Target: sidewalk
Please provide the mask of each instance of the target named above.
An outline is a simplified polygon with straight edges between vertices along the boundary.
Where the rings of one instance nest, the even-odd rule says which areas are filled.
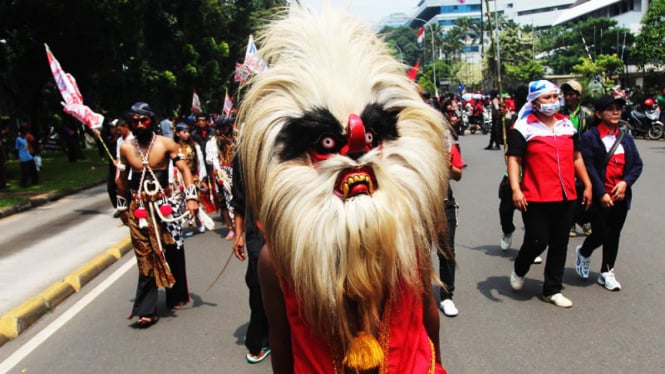
[[[0,329],[0,346],[9,340],[15,338],[43,315],[51,310],[73,293],[78,291],[98,274],[132,249],[127,229],[112,217],[113,211],[103,184],[83,189],[38,195],[26,203],[0,209],[0,230],[2,237],[0,244]]]

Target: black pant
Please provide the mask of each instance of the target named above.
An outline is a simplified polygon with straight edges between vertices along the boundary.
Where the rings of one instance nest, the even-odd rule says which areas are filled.
[[[133,306],[132,315],[142,317],[146,316],[149,317],[158,315],[158,309],[157,305],[158,299],[158,291],[154,277],[151,275],[146,276],[139,273],[136,295]]]
[[[35,185],[39,183],[38,179],[38,174],[34,160],[24,162],[20,162],[20,187],[26,187],[29,185]],[[30,180],[30,184],[28,184],[28,180]]]
[[[438,239],[440,247],[445,248],[446,244],[450,250],[449,254],[450,258],[447,258],[439,252],[437,252],[439,263],[439,275],[440,279],[446,286],[446,288],[441,288],[440,292],[441,300],[452,299],[455,287],[455,233],[457,224],[456,213],[457,206],[454,201],[446,201],[445,210],[447,221],[447,234],[445,243],[443,236],[439,235]]]
[[[258,260],[261,247],[256,248],[250,241],[247,245],[248,259],[247,257],[248,265],[245,280],[249,290],[250,319],[246,333],[245,344],[251,354],[256,355],[265,347],[269,347],[269,328],[267,318],[263,307],[261,291],[258,276]]]
[[[594,201],[591,208],[591,222],[593,229],[591,235],[587,236],[579,253],[585,257],[589,257],[595,249],[602,245],[603,249],[601,272],[606,272],[614,268],[615,262],[617,257],[620,235],[627,216],[628,209],[625,201],[621,201],[615,202],[614,206],[610,208],[605,208],[601,207],[598,201]]]
[[[574,217],[574,220],[571,226],[574,229],[576,223],[581,226],[585,224],[590,222],[590,213],[586,210],[586,206],[582,204],[583,200],[584,184],[578,179],[576,179],[576,188],[577,198]]]
[[[490,133],[490,138],[489,143],[487,147],[491,148],[494,143],[494,147],[499,147],[503,142],[501,131],[501,122],[500,120],[497,124],[496,120],[492,125]]]
[[[107,184],[107,192],[110,200],[114,208],[117,208],[117,201],[116,197],[117,193],[117,186],[115,181],[116,169],[115,165],[111,162],[108,167]]]
[[[561,292],[562,288],[562,282],[569,236],[570,223],[573,218],[575,201],[562,201],[564,202],[540,203],[529,203],[526,212],[522,212],[525,229],[524,241],[515,260],[514,270],[517,275],[523,277],[528,271],[535,258],[540,255],[548,248],[544,275],[543,296],[549,296]]]
[[[509,181],[508,176],[504,176],[500,182],[498,194],[500,200],[499,209],[500,224],[503,234],[512,234],[515,230],[515,226],[513,222],[513,219],[515,208],[512,198],[512,190]]]
[[[169,309],[172,309],[177,306],[188,303],[190,299],[186,271],[186,267],[184,247],[178,250],[176,245],[165,245],[165,257],[176,283],[170,288],[166,288],[166,304]]]

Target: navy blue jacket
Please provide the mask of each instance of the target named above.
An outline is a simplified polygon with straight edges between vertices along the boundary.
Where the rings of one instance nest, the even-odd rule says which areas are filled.
[[[580,147],[586,168],[592,183],[594,201],[599,202],[597,201],[607,192],[604,186],[606,166],[605,161],[608,153],[600,138],[598,127],[594,126],[583,134]],[[629,209],[632,196],[632,186],[640,176],[643,168],[643,163],[632,136],[626,133],[621,141],[625,154],[624,179],[628,186],[626,191],[625,200]]]

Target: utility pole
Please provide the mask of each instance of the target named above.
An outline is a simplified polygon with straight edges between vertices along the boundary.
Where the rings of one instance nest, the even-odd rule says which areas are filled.
[[[497,67],[497,85],[499,97],[499,103],[503,105],[502,88],[501,71],[500,67],[499,50],[500,45],[498,39],[499,39],[498,30],[498,21],[497,19],[496,30],[496,35],[494,35],[494,32],[490,32],[490,36],[491,42],[495,47],[494,61]],[[487,10],[488,24],[488,29],[493,30],[492,22],[492,18],[490,9],[489,0],[485,0]],[[506,150],[506,140],[505,117],[502,117],[502,131],[504,147],[504,153]],[[496,0],[495,1],[495,13],[496,11]]]
[[[434,26],[430,24],[431,28],[430,27],[432,42],[431,41],[432,47],[432,59],[433,77],[433,81],[435,92],[435,96],[438,100],[438,92],[436,76],[435,55],[434,32],[433,28]],[[416,20],[423,21],[423,27],[427,29],[428,23],[429,22],[421,18],[413,18]]]

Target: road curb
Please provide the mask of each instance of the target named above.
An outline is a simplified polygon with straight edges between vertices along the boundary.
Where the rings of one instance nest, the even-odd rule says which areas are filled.
[[[63,281],[57,282],[24,303],[8,312],[0,318],[0,346],[19,335],[45,314],[49,312],[68,297],[78,291],[96,276],[121,258],[133,249],[129,235],[127,237],[105,251],[87,263],[66,276]]]
[[[8,206],[0,209],[0,219],[43,205],[48,202],[57,200],[65,196],[70,195],[83,190],[94,187],[106,181],[104,179],[79,187],[62,190],[60,191],[48,192],[31,197],[28,201]]]

